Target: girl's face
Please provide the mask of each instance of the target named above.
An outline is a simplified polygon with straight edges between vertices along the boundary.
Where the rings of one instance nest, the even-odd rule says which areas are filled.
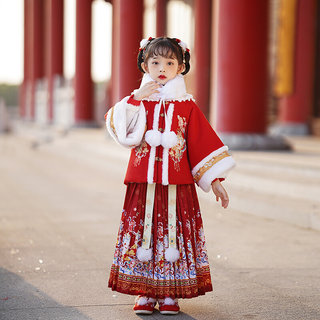
[[[152,79],[160,84],[164,85],[170,80],[176,77],[177,74],[183,72],[184,66],[183,64],[181,65],[178,64],[178,60],[174,58],[168,58],[159,55],[151,57],[147,60],[147,63],[142,65],[145,71],[150,75]]]

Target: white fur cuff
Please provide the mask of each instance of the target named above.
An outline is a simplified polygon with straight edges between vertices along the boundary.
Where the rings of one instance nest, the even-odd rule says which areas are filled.
[[[110,134],[117,142],[126,147],[131,147],[138,146],[141,142],[144,134],[146,123],[146,118],[145,109],[142,102],[139,107],[131,105],[127,103],[129,97],[125,97],[125,98],[116,104],[113,108],[114,109],[109,111],[107,116],[106,123],[107,128]]]
[[[217,156],[225,151],[228,151],[228,147],[226,146],[224,146],[216,150],[211,153],[206,157],[199,162],[192,170],[192,174],[193,176],[197,173],[199,169],[203,167],[206,163],[207,162],[212,159],[212,158]]]
[[[201,178],[198,183],[199,187],[206,192],[209,192],[211,188],[211,182],[217,178],[225,178],[228,172],[235,166],[235,162],[233,158],[231,156],[227,156],[229,157],[224,158],[213,165],[209,170],[205,172]]]

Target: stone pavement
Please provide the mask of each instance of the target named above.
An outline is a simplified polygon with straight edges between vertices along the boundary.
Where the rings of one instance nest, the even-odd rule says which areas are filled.
[[[107,279],[113,253],[125,189],[122,183],[129,152],[105,137],[102,129],[77,129],[66,135],[45,131],[33,131],[23,127],[13,135],[0,135],[0,320],[44,320],[160,319],[169,318],[156,312],[151,316],[136,316],[132,311],[133,297],[110,291],[107,287]],[[233,153],[239,165],[224,184],[230,193],[231,203],[228,210],[221,209],[213,198],[199,191],[208,249],[215,288],[213,292],[192,300],[181,300],[180,304],[182,311],[178,316],[168,316],[173,319],[253,320],[320,320],[320,233],[317,228],[319,213],[319,185],[320,167],[317,141],[296,142],[297,153]],[[300,227],[307,223],[315,230]]]

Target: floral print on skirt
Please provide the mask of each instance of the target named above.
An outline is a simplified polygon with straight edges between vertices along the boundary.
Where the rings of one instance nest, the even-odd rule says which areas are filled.
[[[177,185],[177,247],[180,252],[180,259],[173,263],[165,260],[164,252],[168,245],[168,186],[157,184],[155,190],[154,208],[151,243],[153,250],[152,261],[144,262],[139,261],[136,256],[137,248],[141,246],[143,235],[144,219],[147,183],[130,183],[127,187],[126,196],[119,229],[114,257],[111,269],[108,286],[114,290],[125,294],[142,295],[158,299],[167,297],[176,298],[190,298],[205,294],[205,292],[212,291],[212,285],[206,248],[203,227],[195,185]]]

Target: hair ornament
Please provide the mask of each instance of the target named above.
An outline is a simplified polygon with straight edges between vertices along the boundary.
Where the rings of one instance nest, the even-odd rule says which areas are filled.
[[[187,44],[182,41],[179,39],[175,38],[176,41],[182,49],[184,53],[185,51],[189,52],[191,51],[187,48]]]
[[[140,43],[140,46],[139,51],[144,50],[147,46],[153,39],[154,38],[150,37],[147,39],[142,39]]]

